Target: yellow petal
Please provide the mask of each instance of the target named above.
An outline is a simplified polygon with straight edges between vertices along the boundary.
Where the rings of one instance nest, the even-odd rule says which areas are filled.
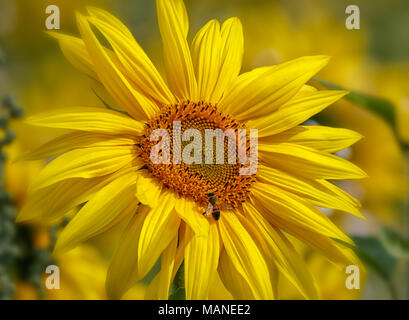
[[[339,239],[345,242],[353,244],[352,240],[348,237],[332,223],[330,219],[319,210],[316,207],[295,195],[286,193],[286,192],[272,185],[266,185],[261,183],[257,183],[252,186],[252,199],[257,208],[265,208],[264,215],[270,222],[274,223],[274,221],[280,220],[286,223],[290,226],[294,225],[320,234],[332,238]]]
[[[202,237],[207,237],[209,233],[209,222],[207,218],[203,216],[202,212],[200,212],[195,202],[185,198],[178,197],[176,200],[175,208],[180,218],[186,222],[193,230],[197,236]]]
[[[216,20],[211,20],[202,28],[198,32],[192,42],[192,58],[195,69],[198,87],[199,99],[202,100],[215,103],[216,101],[211,100],[212,93],[215,88],[220,71],[221,59],[222,40],[220,30],[220,23]]]
[[[221,61],[220,69],[218,79],[211,97],[210,101],[218,102],[226,94],[228,94],[227,89],[239,75],[241,69],[244,49],[244,44],[242,26],[240,20],[235,17],[226,20],[223,24],[221,30],[221,40],[222,44]]]
[[[146,217],[149,212],[150,208],[146,206],[140,206],[136,214],[132,218],[123,233],[118,243],[108,270],[106,282],[106,287],[108,296],[113,299],[118,299],[129,289],[133,286],[138,279],[138,248],[140,232]]]
[[[329,260],[343,268],[343,272],[345,270],[345,266],[353,264],[353,265],[357,265],[361,268],[362,265],[358,258],[351,249],[346,247],[330,238],[323,236],[312,231],[297,227],[298,226],[291,226],[291,232],[289,227],[281,224],[281,222],[278,222],[280,228],[282,229],[311,247],[316,250]]]
[[[42,113],[28,118],[26,122],[31,125],[46,127],[66,129],[94,132],[96,133],[138,136],[142,134],[144,130],[144,123],[132,119],[118,112],[101,108],[79,107],[75,107],[73,108],[60,109],[59,111],[51,111]]]
[[[247,283],[255,299],[272,299],[274,298],[272,286],[270,282],[265,280],[270,278],[269,271],[265,261],[259,249],[253,240],[233,212],[226,211],[221,216],[219,223],[220,233],[224,247],[234,267]]]
[[[287,211],[278,208],[277,214],[274,214],[275,209],[270,202],[267,207],[261,202],[254,201],[256,200],[251,198],[251,202],[269,223],[278,228],[304,242],[316,250],[320,252],[331,261],[342,266],[353,264],[360,265],[359,259],[355,255],[352,250],[340,244],[331,238],[318,232],[315,228],[309,228],[300,221],[299,223],[293,223],[288,219],[285,216]],[[354,243],[348,238],[346,242],[352,244]],[[279,213],[285,217],[281,217],[278,213]],[[303,217],[301,214],[301,220]]]
[[[165,192],[161,195],[160,203],[150,211],[145,220],[142,227],[139,239],[138,252],[138,278],[141,279],[149,272],[163,251],[177,234],[180,222],[180,219],[174,209],[174,203],[173,198],[169,193]]]
[[[122,34],[128,38],[133,38],[133,36],[129,29],[117,18],[113,15],[111,14],[107,11],[100,8],[95,7],[91,6],[88,6],[87,9],[88,12],[91,16],[96,18],[108,24],[117,30],[117,32],[121,33]]]
[[[70,63],[80,71],[86,73],[97,81],[100,82],[99,76],[96,72],[95,65],[89,54],[86,46],[83,40],[79,38],[59,33],[53,32],[46,32],[50,35],[57,39],[59,42],[60,47],[64,55]],[[102,47],[106,54],[115,66],[124,76],[129,82],[135,85],[133,76],[130,71],[129,66],[124,66],[118,58],[115,52],[105,47]]]
[[[239,76],[229,90],[229,94],[224,97],[220,103],[220,107],[227,112],[232,113],[238,120],[248,120],[264,116],[270,114],[292,98],[310,78],[326,65],[329,59],[327,56],[313,56],[300,58],[272,67],[262,68],[260,72],[253,72]]]
[[[110,181],[105,177],[98,177],[91,179],[80,179],[80,178],[64,180],[54,185],[39,190],[29,197],[28,201],[21,210],[18,215],[16,221],[19,222],[39,218],[44,223],[51,223],[63,217],[71,209],[87,201],[103,186]],[[70,189],[70,193],[66,191]]]
[[[220,254],[220,258],[218,271],[221,279],[223,283],[226,288],[232,295],[234,300],[252,300],[257,299],[250,287],[247,281],[245,281],[241,274],[237,271],[228,255],[224,249]]]
[[[101,82],[110,94],[117,102],[122,107],[131,115],[136,119],[141,119],[146,120],[156,114],[159,109],[156,105],[132,87],[132,86],[121,71],[120,71],[99,42],[92,30],[87,19],[83,16],[77,13],[77,22],[81,35],[84,40],[86,47],[91,58],[95,63],[95,70]]]
[[[299,91],[294,97],[294,98],[298,98],[307,95],[305,94],[310,94],[314,92],[317,92],[317,88],[314,87],[310,85],[303,85]]]
[[[343,97],[348,92],[344,91],[322,90],[324,91],[310,92],[304,93],[301,95],[290,100],[278,110],[262,118],[251,120],[248,124],[248,128],[254,129],[258,129],[259,137],[271,136],[297,126],[307,120],[312,116],[318,113],[330,105]]]
[[[192,44],[192,55],[193,63],[195,68],[199,94],[199,99],[210,102],[217,104],[222,97],[226,89],[237,77],[240,72],[243,54],[243,36],[241,22],[236,18],[230,18],[224,22],[222,28],[217,20],[210,20],[196,35]]]
[[[136,188],[135,195],[142,204],[147,205],[152,208],[159,204],[158,198],[159,199],[162,189],[161,184],[156,181],[149,173],[144,170],[138,176],[136,182]]]
[[[100,9],[91,8],[88,10],[92,16],[89,20],[103,35],[107,39],[127,74],[127,78],[131,80],[137,89],[145,95],[150,97],[158,103],[165,105],[172,104],[175,100],[172,94],[163,80],[161,76],[145,52],[135,40],[127,28],[117,19],[107,12]]]
[[[118,146],[130,146],[135,144],[135,140],[127,137],[109,135],[89,132],[74,132],[72,133],[64,134],[50,141],[31,151],[24,153],[16,159],[19,160],[35,160],[44,159],[78,148],[102,146],[109,146],[113,147]]]
[[[214,282],[209,291],[209,300],[233,300],[233,296],[232,295],[227,289],[223,283],[220,277],[219,273],[216,273]],[[220,266],[219,269],[220,271]]]
[[[330,183],[326,184],[326,181],[321,182],[312,179],[308,179],[300,177],[296,177],[278,169],[267,167],[263,165],[259,165],[258,174],[257,178],[262,182],[274,185],[291,193],[294,193],[309,201],[315,205],[320,207],[336,209],[351,213],[360,217],[364,218],[359,211],[360,204],[357,200],[353,201],[352,197],[336,192],[338,188]]]
[[[297,144],[316,149],[320,151],[331,153],[342,150],[352,145],[361,139],[362,135],[354,131],[342,128],[334,128],[322,126],[298,126],[278,134],[260,139],[263,141],[267,141],[271,143],[278,143],[287,142]]]
[[[207,299],[210,288],[213,284],[217,271],[219,256],[219,237],[217,224],[213,222],[210,224],[209,233],[207,238],[194,235],[191,240],[187,245],[185,251],[185,277],[186,299],[191,300],[196,300]],[[189,232],[193,233],[193,231],[188,227]]]
[[[159,300],[167,300],[169,296],[169,291],[174,275],[173,271],[175,267],[176,252],[179,238],[177,235],[168,246],[163,252],[161,256],[161,266],[160,270],[158,274],[152,281],[147,290],[145,294],[145,299],[148,300],[158,299]]]
[[[137,174],[133,169],[120,176],[97,192],[81,209],[62,231],[58,238],[55,248],[56,252],[64,251],[72,248],[81,242],[90,238],[110,228],[126,216],[132,214],[136,209],[138,202],[134,195],[134,190],[136,175]]]
[[[160,275],[162,272],[168,274],[169,271],[174,269],[173,268],[173,264],[172,266],[167,266],[163,264],[161,259],[161,269],[159,272],[153,279],[149,284],[145,291],[144,300],[167,300],[169,296],[169,288],[168,291],[168,295],[159,295],[159,292],[160,288],[164,288],[168,284],[161,284],[161,280]],[[162,253],[164,254],[167,249]],[[169,268],[165,270],[166,266],[167,267]]]
[[[183,0],[156,0],[157,10],[158,22],[163,44],[164,58],[168,81],[173,92],[181,99],[197,100],[197,86],[190,50],[186,39],[189,27],[188,19],[186,9]]]
[[[362,207],[361,206],[360,202],[349,194],[329,181],[323,180],[317,180],[317,183],[321,185],[325,188],[326,188],[335,194],[344,201],[349,203],[358,208]]]
[[[240,222],[250,235],[255,242],[261,253],[269,271],[269,278],[264,280],[270,282],[272,287],[274,297],[277,297],[277,292],[278,270],[276,266],[272,251],[266,243],[267,239],[263,236],[262,232],[259,231],[254,224],[249,218],[244,216],[244,212],[240,208],[240,214],[236,214]]]
[[[35,190],[46,187],[63,180],[71,178],[94,178],[112,173],[124,167],[133,165],[138,166],[142,166],[141,161],[137,162],[135,152],[132,147],[126,146],[113,147],[98,147],[79,149],[67,152],[50,162],[38,175],[34,180],[31,186],[31,190]]]
[[[278,268],[296,287],[307,299],[317,299],[319,295],[317,286],[304,261],[295,250],[291,244],[281,232],[280,230],[270,225],[256,209],[250,203],[245,203],[243,207],[247,215],[253,223],[256,229],[254,233],[260,235],[264,240]]]
[[[63,53],[66,58],[74,67],[95,79],[98,80],[98,76],[94,70],[94,64],[91,59],[85,46],[83,40],[76,37],[71,36],[55,32],[48,32],[48,34],[57,39],[59,43],[61,49]]]
[[[225,92],[227,87],[235,80],[240,72],[243,54],[243,36],[241,22],[236,18],[230,18],[224,22],[221,31],[219,22],[216,20],[209,21],[196,35],[192,44],[192,57],[198,85],[199,99],[217,104]]]
[[[289,143],[263,144],[260,140],[258,145],[259,153],[259,158],[261,162],[270,166],[279,168],[292,173],[297,176],[313,179],[358,179],[368,177],[360,168],[348,161],[334,155],[319,151],[315,149]]]
[[[179,231],[178,230],[179,238],[178,247],[177,247],[175,259],[175,265],[174,265],[172,278],[174,278],[181,265],[185,258],[185,249],[187,245],[191,240],[193,236],[192,232],[187,232],[188,226],[185,222],[181,221]]]
[[[170,281],[174,281],[173,280],[176,274],[185,258],[185,251],[186,245],[192,240],[193,233],[186,234],[187,225],[182,221],[179,230],[177,240],[177,245],[175,253],[172,248],[172,244],[174,244],[175,239],[171,242],[169,246],[165,249],[162,255],[161,262],[161,269],[159,272],[151,282],[146,290],[145,299],[149,300],[158,299],[163,300],[168,299],[169,291],[169,285],[166,281],[160,280],[164,278],[163,277],[162,273],[164,273],[167,280],[170,274]]]

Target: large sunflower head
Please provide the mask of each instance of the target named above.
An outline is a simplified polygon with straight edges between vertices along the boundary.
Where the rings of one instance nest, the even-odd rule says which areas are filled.
[[[52,223],[69,213],[74,216],[59,236],[56,246],[57,251],[67,250],[123,221],[127,223],[111,263],[107,278],[107,289],[110,296],[119,297],[138,280],[144,278],[160,257],[160,270],[147,290],[147,298],[168,299],[170,286],[183,261],[187,299],[206,299],[213,284],[221,279],[234,298],[257,299],[271,299],[276,296],[277,272],[283,273],[306,298],[318,297],[317,287],[307,268],[288,238],[293,235],[340,265],[356,263],[355,255],[340,242],[352,243],[350,239],[331,222],[317,207],[335,208],[360,216],[358,202],[328,180],[360,178],[366,176],[358,167],[332,154],[360,140],[360,134],[344,129],[301,125],[306,120],[346,94],[342,91],[318,91],[305,83],[329,62],[327,56],[310,56],[240,74],[243,51],[242,25],[236,17],[221,23],[215,20],[208,22],[195,36],[190,46],[187,41],[188,17],[182,0],[157,0],[158,21],[163,44],[167,83],[162,77],[130,32],[117,18],[102,10],[90,8],[86,16],[78,14],[77,19],[81,38],[54,33],[66,57],[76,67],[101,83],[117,104],[108,108],[77,107],[35,116],[28,120],[30,124],[71,130],[26,155],[25,159],[38,159],[59,155],[47,165],[33,182],[31,200],[18,216],[20,220],[38,218]],[[209,141],[219,140],[225,148],[222,152],[209,155]],[[203,134],[210,130],[216,134],[207,141]],[[101,36],[110,46],[101,45]],[[256,170],[245,171],[252,165]],[[223,135],[230,130],[230,136]]]

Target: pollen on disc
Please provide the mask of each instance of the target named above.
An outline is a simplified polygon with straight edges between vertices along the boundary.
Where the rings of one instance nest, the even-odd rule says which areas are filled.
[[[147,123],[143,140],[139,143],[141,150],[141,156],[151,174],[165,186],[183,197],[191,198],[204,207],[208,200],[208,193],[213,192],[217,196],[220,203],[225,206],[236,207],[247,199],[252,184],[255,180],[255,176],[240,175],[239,171],[242,166],[237,156],[236,144],[230,144],[227,136],[219,136],[228,130],[233,133],[237,142],[237,129],[245,129],[245,125],[219,110],[211,104],[203,103],[185,102],[164,107],[159,114]],[[201,135],[201,161],[197,163],[187,164],[183,161],[179,164],[174,164],[173,143],[174,135],[179,134],[181,138],[188,129],[195,129]],[[151,149],[159,142],[150,140],[151,132],[156,129],[165,129],[169,134],[170,164],[157,164],[151,163]],[[206,153],[210,147],[205,138],[206,129],[215,132],[211,153],[213,158],[211,163],[206,162]],[[222,162],[217,164],[216,139],[221,139],[223,147]],[[180,152],[192,141],[185,141],[181,139]],[[174,132],[174,122],[180,122],[180,132]]]

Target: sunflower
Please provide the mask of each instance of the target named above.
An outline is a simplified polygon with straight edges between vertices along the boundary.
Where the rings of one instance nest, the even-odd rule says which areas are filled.
[[[38,115],[27,119],[29,124],[69,130],[34,151],[24,155],[23,159],[55,158],[41,171],[31,186],[31,200],[18,216],[19,221],[37,218],[50,223],[59,219],[72,209],[80,205],[80,209],[60,234],[55,247],[56,252],[65,251],[123,221],[127,221],[108,271],[106,283],[108,295],[114,298],[121,297],[136,281],[145,277],[160,258],[160,270],[147,289],[146,298],[167,299],[172,281],[183,262],[186,299],[207,299],[214,283],[219,277],[234,299],[272,299],[277,297],[277,279],[279,271],[307,298],[319,298],[317,287],[303,260],[287,238],[288,233],[305,242],[340,266],[359,263],[352,252],[343,244],[353,242],[321,212],[318,207],[338,209],[361,217],[358,202],[328,180],[363,178],[366,174],[353,164],[332,154],[360,140],[359,134],[346,129],[299,125],[345,95],[346,91],[319,91],[306,84],[330,59],[326,56],[310,56],[240,74],[243,49],[242,26],[238,18],[227,19],[221,26],[217,20],[210,20],[195,36],[190,47],[187,40],[188,16],[182,0],[157,0],[157,14],[163,45],[167,84],[131,33],[119,20],[103,10],[89,7],[87,16],[76,14],[81,38],[52,33],[58,40],[64,54],[73,65],[101,83],[116,103],[117,107],[77,107]],[[166,130],[173,138],[177,135],[172,130],[174,121],[181,123],[180,134],[192,128],[202,132],[208,129],[258,130],[257,174],[241,175],[247,164],[235,163],[206,164],[188,163],[153,163],[150,156],[155,146],[151,139],[154,130]],[[221,210],[219,219],[203,214],[210,201],[210,193],[215,197]],[[168,147],[171,159],[177,158]],[[109,46],[101,45],[102,37]]]

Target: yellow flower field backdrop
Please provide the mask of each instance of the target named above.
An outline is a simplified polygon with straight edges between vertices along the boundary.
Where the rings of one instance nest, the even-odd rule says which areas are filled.
[[[347,1],[291,1],[247,0],[233,1],[193,0],[179,1],[126,0],[48,1],[3,0],[0,5],[0,95],[5,101],[2,111],[2,140],[13,130],[15,138],[1,144],[3,173],[0,245],[0,299],[155,299],[159,298],[224,299],[409,299],[409,83],[409,7],[406,1],[355,1],[360,10],[360,30],[348,30],[345,25]],[[177,183],[163,180],[163,174],[141,164],[143,174],[126,172],[122,176],[106,170],[112,180],[118,179],[112,190],[100,195],[101,201],[118,188],[126,190],[117,197],[137,196],[122,204],[130,213],[106,218],[110,222],[91,232],[78,217],[91,200],[86,197],[64,212],[55,215],[43,209],[53,207],[36,194],[33,183],[41,187],[65,182],[57,178],[59,171],[40,173],[43,168],[68,149],[43,150],[46,160],[23,161],[19,157],[51,140],[73,132],[71,126],[53,124],[44,112],[55,112],[56,117],[74,107],[103,115],[109,123],[123,121],[122,126],[132,126],[135,133],[145,120],[152,126],[170,113],[181,115],[171,107],[166,113],[150,106],[159,104],[184,106],[193,113],[203,107],[211,113],[214,103],[231,122],[259,128],[260,171],[254,181],[238,182],[249,187],[245,204],[223,212],[219,221],[202,216],[200,192],[192,195]],[[267,82],[296,75],[304,80],[285,102],[298,114],[305,110],[295,105],[315,95],[322,106],[292,126],[277,120],[276,127],[268,126],[280,108],[268,94],[260,99]],[[83,39],[95,69],[78,70],[67,54],[72,44],[60,34],[66,34]],[[310,154],[300,152],[311,146],[326,154],[334,153],[341,161],[331,163],[332,172],[323,175],[324,157],[318,158],[312,168],[322,175],[312,178],[301,161]],[[133,131],[110,139],[108,144],[97,139],[109,133],[101,131],[97,135],[71,136],[72,141],[93,142],[79,146],[81,151],[99,144],[108,150],[124,147]],[[142,76],[130,79],[136,96],[125,97],[117,80],[103,61],[117,61],[126,77],[138,68]],[[138,245],[139,229],[154,212],[158,212],[157,227],[162,225],[163,236],[152,236],[150,245]],[[248,74],[249,81],[260,79],[259,84],[247,87],[244,80],[234,87],[237,74],[283,64],[283,73],[258,79],[257,71]],[[60,29],[47,34],[45,8],[53,3],[60,7]],[[57,264],[61,275],[60,290],[47,289],[45,267]],[[49,202],[87,191],[95,184],[72,184],[73,189],[61,187]],[[347,274],[345,268],[349,264],[360,266],[360,289],[346,288]],[[135,60],[132,35],[146,53],[154,67]],[[303,130],[319,130],[317,126],[343,128],[348,131],[326,131],[318,136],[302,136]],[[227,47],[222,59],[230,69],[216,68],[212,54]],[[278,156],[292,151],[301,159],[296,167]],[[337,196],[320,198],[311,190],[332,190]],[[226,121],[210,116],[205,126],[226,125]],[[103,103],[125,109],[131,118],[105,107]],[[173,192],[155,194],[160,180]],[[135,258],[122,249],[120,244],[132,250],[146,253]],[[117,54],[104,57],[98,46],[105,46]],[[143,108],[129,108],[128,101],[144,101]],[[79,111],[75,109],[63,121],[76,121]],[[24,115],[12,116],[12,109],[24,108]],[[288,62],[298,58],[297,67],[285,69]],[[328,93],[328,103],[320,101],[319,92]],[[243,55],[242,60],[228,50],[229,46]],[[284,149],[286,143],[303,147],[298,149]],[[225,200],[241,198],[232,192]],[[207,238],[199,237],[204,230],[209,230]],[[115,211],[118,204],[105,203]],[[241,262],[244,253],[251,263]],[[97,175],[92,181],[104,185]],[[169,177],[180,172],[165,171]],[[207,270],[196,267],[202,261]],[[196,256],[195,250],[209,253]],[[123,183],[129,183],[129,196]],[[271,208],[279,213],[267,215]]]

